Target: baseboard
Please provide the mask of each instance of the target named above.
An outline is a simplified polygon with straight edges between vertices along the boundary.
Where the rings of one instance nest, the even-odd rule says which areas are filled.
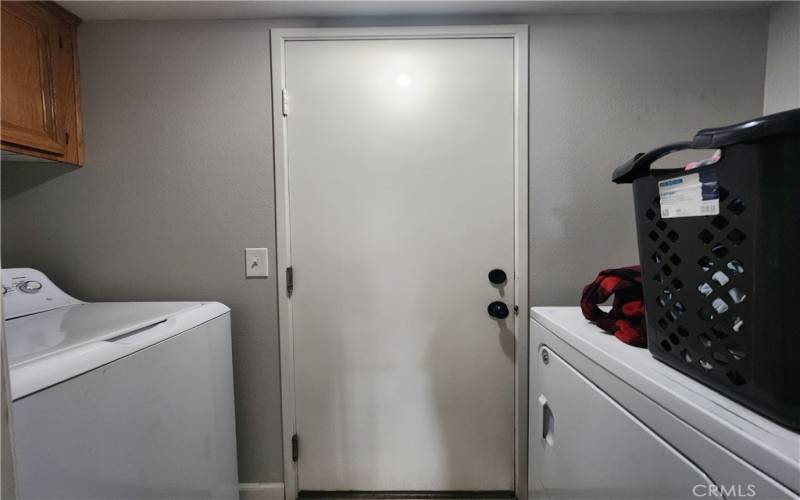
[[[274,483],[242,483],[239,485],[240,495],[240,500],[284,500],[284,484],[276,482]]]

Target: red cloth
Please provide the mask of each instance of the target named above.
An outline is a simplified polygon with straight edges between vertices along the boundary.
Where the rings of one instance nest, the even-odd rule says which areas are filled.
[[[645,315],[640,265],[616,269],[608,269],[600,272],[595,280],[584,287],[581,300],[581,307],[584,317],[598,326],[605,331],[614,335],[620,340],[628,344],[640,347],[646,347],[647,343],[646,338]],[[613,294],[614,298],[611,309],[608,313],[600,309],[598,305],[606,301]]]

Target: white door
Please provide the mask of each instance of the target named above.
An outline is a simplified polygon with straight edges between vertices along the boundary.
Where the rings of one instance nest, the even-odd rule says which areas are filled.
[[[289,100],[286,120],[289,240],[294,289],[289,305],[293,334],[296,425],[299,441],[299,490],[483,490],[514,490],[515,299],[514,294],[515,231],[514,126],[514,44],[509,38],[446,39],[292,40],[285,42],[285,85]],[[504,320],[489,316],[487,307],[498,300],[512,311]],[[493,286],[487,275],[494,268],[506,272],[507,281]]]

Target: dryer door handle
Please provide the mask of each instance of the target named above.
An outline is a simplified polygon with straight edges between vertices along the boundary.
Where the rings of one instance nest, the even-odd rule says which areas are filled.
[[[547,445],[552,446],[554,442],[554,433],[555,421],[554,416],[547,399],[544,395],[540,395],[538,401],[541,407],[541,438]]]

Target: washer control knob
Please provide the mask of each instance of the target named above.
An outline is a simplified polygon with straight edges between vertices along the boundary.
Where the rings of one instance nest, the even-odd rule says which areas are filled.
[[[36,293],[40,291],[42,287],[42,285],[39,281],[29,280],[24,282],[23,282],[18,285],[18,289],[22,292],[27,293]]]

